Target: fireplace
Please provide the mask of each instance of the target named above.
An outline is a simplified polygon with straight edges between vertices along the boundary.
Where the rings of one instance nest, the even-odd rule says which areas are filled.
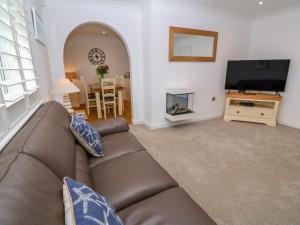
[[[192,93],[177,94],[173,94],[167,93],[166,110],[167,113],[171,115],[178,115],[190,113],[193,113],[193,100],[194,94]]]
[[[165,117],[170,120],[173,121],[184,120],[192,118],[195,113],[193,108],[194,104],[194,89],[192,88],[176,88],[172,87],[172,88],[168,87],[167,89],[166,87],[166,106]]]

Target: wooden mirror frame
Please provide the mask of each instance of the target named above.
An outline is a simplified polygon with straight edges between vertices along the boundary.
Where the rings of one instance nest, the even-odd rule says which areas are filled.
[[[218,36],[218,32],[202,30],[191,29],[185,28],[175,27],[171,26],[169,29],[169,61],[179,61],[200,62],[214,62],[216,61],[217,47]],[[214,38],[213,51],[213,55],[212,57],[192,56],[175,56],[174,53],[174,37],[175,33],[196,35],[213,37]]]

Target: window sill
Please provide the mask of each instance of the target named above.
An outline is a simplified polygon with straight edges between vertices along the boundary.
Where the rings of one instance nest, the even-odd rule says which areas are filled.
[[[33,78],[31,78],[25,79],[26,82],[31,81],[37,80],[37,78],[35,77]]]
[[[12,106],[22,100],[25,99],[25,95],[22,96],[15,100],[11,102],[6,102],[5,104],[6,108],[8,108]]]
[[[33,94],[38,91],[40,87],[38,85],[35,89],[27,91],[28,92],[24,93],[24,95],[22,95],[18,98],[14,100],[10,101],[8,101],[3,105],[7,107],[5,108],[8,108],[12,106],[22,100],[27,96],[25,95],[30,95],[29,96]]]
[[[39,90],[40,86],[36,86],[36,88],[31,90],[28,90],[27,93],[28,95],[32,95],[33,94]]]

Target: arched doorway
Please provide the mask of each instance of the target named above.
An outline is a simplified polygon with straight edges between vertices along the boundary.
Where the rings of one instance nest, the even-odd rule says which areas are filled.
[[[99,84],[99,77],[96,72],[96,66],[100,64],[103,65],[108,65],[109,69],[105,77],[111,78],[115,78],[117,86],[122,87],[122,95],[117,97],[122,97],[123,107],[121,115],[130,123],[132,118],[131,107],[131,94],[130,71],[130,59],[126,44],[124,42],[121,36],[111,28],[100,23],[90,22],[81,25],[74,29],[69,35],[65,43],[64,50],[64,66],[66,74],[80,90],[80,94],[72,94],[71,97],[72,104],[75,110],[84,110],[86,103],[86,94],[82,80],[83,79],[87,85],[89,90],[88,90],[92,95],[93,89],[89,88],[92,85]],[[97,107],[91,107],[88,119],[92,121],[98,120]],[[107,114],[108,118],[113,117],[113,112],[111,115]],[[119,115],[120,109],[117,110],[117,115]]]

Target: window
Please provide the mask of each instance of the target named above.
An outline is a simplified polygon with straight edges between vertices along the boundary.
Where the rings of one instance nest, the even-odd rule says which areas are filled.
[[[0,80],[3,98],[5,104],[8,105],[17,101],[22,98],[27,94],[37,89],[38,87],[33,66],[30,44],[29,33],[27,29],[26,11],[25,11],[22,0],[0,0],[0,73]]]
[[[33,108],[37,98],[30,100],[30,96],[37,91],[39,87],[36,79],[31,51],[31,43],[30,39],[31,33],[28,28],[30,27],[27,19],[30,18],[25,8],[25,4],[24,0],[0,0],[0,141],[3,134],[12,128],[13,124]]]

